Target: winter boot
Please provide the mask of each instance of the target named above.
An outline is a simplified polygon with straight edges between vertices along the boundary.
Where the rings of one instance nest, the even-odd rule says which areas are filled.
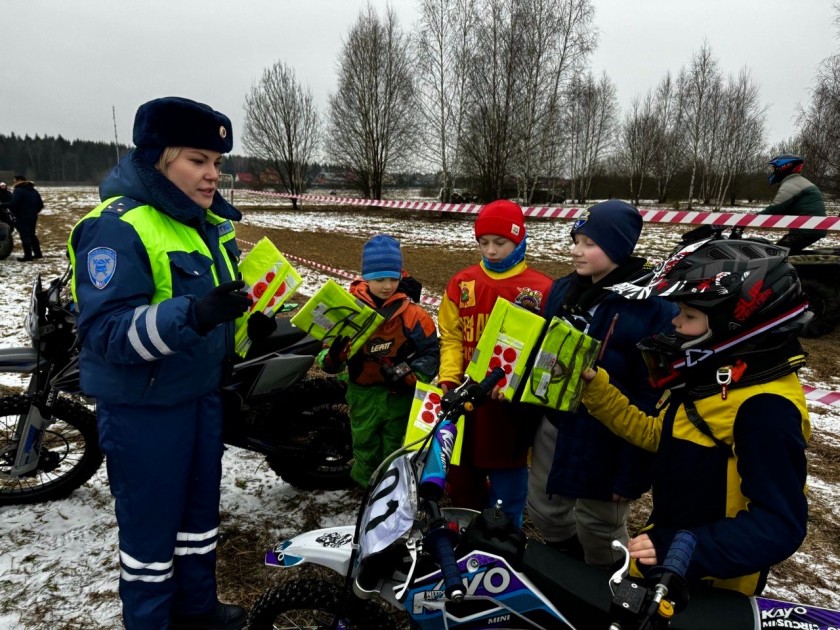
[[[244,627],[248,612],[240,606],[218,602],[215,609],[204,614],[187,617],[173,617],[170,624],[170,630],[239,630]]]

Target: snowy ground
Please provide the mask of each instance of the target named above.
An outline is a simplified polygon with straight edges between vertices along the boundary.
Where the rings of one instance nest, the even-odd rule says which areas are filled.
[[[117,590],[116,529],[104,468],[68,499],[43,505],[0,507],[0,629],[120,628]],[[295,490],[278,479],[264,464],[262,457],[231,448],[225,455],[221,506],[227,519],[240,528],[270,521],[277,524],[271,533],[278,538],[296,533],[304,528],[307,506]],[[373,219],[349,213],[307,211],[274,213],[254,212],[245,222],[262,227],[280,226],[304,232],[315,228],[351,234],[386,232],[410,242],[465,249],[474,247],[469,232],[385,217]],[[24,264],[10,260],[0,261],[0,347],[27,345],[22,323],[34,274],[38,272],[50,279],[62,271],[67,261],[58,247],[50,247],[42,261]],[[39,230],[43,242],[64,242],[70,225],[98,202],[94,188],[42,188],[46,204]],[[839,608],[838,575],[825,575],[826,588],[816,589],[771,578],[767,596]],[[554,221],[529,221],[529,251],[554,256],[568,256],[567,225],[561,230]],[[652,259],[667,253],[685,226],[652,225],[645,228],[639,251]],[[811,403],[813,428],[824,435],[840,451],[840,407]],[[322,504],[328,515],[321,526],[350,523],[355,514],[340,510],[330,516],[330,507],[343,493],[314,493],[306,500]],[[818,479],[811,479],[811,491],[831,512],[835,523],[840,517],[837,488]],[[296,264],[303,277],[303,288],[295,298],[302,301],[330,276]],[[818,557],[799,553],[795,561],[819,571],[823,562],[837,568],[836,545]],[[251,206],[271,206],[274,200],[237,192],[236,203]],[[834,377],[828,382],[812,382],[808,370],[802,374],[805,383],[832,391],[840,391],[840,378]],[[22,381],[12,375],[0,375],[0,384],[17,387]],[[840,245],[837,235],[826,242]]]

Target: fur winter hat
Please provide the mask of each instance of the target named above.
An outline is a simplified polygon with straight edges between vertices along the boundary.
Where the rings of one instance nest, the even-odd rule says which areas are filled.
[[[402,256],[399,242],[391,236],[381,234],[373,237],[364,244],[362,258],[362,279],[367,280],[387,278],[399,279],[402,274]]]
[[[220,153],[228,153],[232,150],[233,138],[231,121],[228,117],[204,104],[181,97],[163,97],[145,103],[138,108],[135,118],[133,132],[133,143],[140,149],[162,149],[166,147],[189,147],[216,151]]]
[[[510,239],[518,246],[526,235],[523,212],[520,206],[513,202],[506,200],[496,200],[484,206],[479,213],[474,225],[476,239],[486,235],[499,235]]]
[[[611,199],[592,205],[574,224],[571,231],[572,239],[576,233],[585,235],[597,244],[613,262],[620,264],[624,263],[631,257],[640,235],[643,221],[641,216],[637,209],[629,203],[616,199]]]

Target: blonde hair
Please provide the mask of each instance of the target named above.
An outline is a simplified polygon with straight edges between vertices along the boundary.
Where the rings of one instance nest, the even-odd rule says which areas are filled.
[[[165,173],[169,164],[175,160],[181,151],[181,147],[165,147],[155,166],[161,173]]]

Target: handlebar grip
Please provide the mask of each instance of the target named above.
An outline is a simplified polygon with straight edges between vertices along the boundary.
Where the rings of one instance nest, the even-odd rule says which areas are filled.
[[[430,533],[433,554],[439,563],[444,580],[445,590],[447,597],[453,601],[460,601],[464,596],[465,592],[461,577],[461,574],[456,562],[454,550],[447,530],[441,528]]]
[[[686,530],[681,530],[676,533],[662,566],[664,570],[672,573],[681,577],[685,577],[690,561],[696,546],[697,540],[696,536],[690,531]]]
[[[504,370],[500,367],[496,367],[480,381],[479,385],[485,393],[489,393],[505,376]]]

